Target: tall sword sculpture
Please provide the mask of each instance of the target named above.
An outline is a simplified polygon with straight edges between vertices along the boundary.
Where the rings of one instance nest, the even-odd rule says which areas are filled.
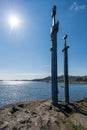
[[[69,103],[69,88],[68,75],[68,51],[69,45],[68,47],[66,43],[67,35],[64,35],[63,40],[64,38],[64,47],[62,51],[64,54],[64,81],[65,95],[65,102],[68,103]]]
[[[58,104],[58,94],[57,79],[57,33],[59,28],[59,24],[58,20],[57,23],[55,19],[56,11],[56,6],[54,5],[52,9],[51,18],[52,16],[52,21],[51,36],[52,45],[51,50],[51,70],[52,84],[52,101],[53,105],[57,106]]]

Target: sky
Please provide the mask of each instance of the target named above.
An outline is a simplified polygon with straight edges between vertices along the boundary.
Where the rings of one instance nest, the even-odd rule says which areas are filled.
[[[59,23],[59,30],[57,36],[57,51],[58,61],[57,59],[58,65],[58,75],[63,75],[63,57],[64,59],[63,55],[62,50],[64,46],[63,36],[66,34],[68,35],[67,41],[67,45],[71,46],[68,50],[68,59],[69,75],[87,75],[87,43],[87,0],[0,0],[0,79],[3,80],[25,79],[30,79],[43,78],[51,75],[51,58],[50,49],[52,44],[51,41],[50,35],[50,31],[52,24],[51,12],[53,5],[57,5],[56,22],[58,19]],[[10,22],[10,16],[16,16],[19,20],[19,24],[12,27],[11,23]]]

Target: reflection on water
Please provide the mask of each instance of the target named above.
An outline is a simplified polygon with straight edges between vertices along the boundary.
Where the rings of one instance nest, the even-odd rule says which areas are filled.
[[[21,85],[25,84],[32,83],[32,81],[27,82],[29,81],[2,81],[4,85]]]
[[[0,84],[0,107],[7,104],[21,101],[30,100],[34,100],[47,99],[51,99],[51,84],[49,83],[43,82],[39,82],[23,81],[1,81]],[[70,84],[69,87],[70,96],[70,100],[79,100],[83,98],[87,97],[87,85],[77,84]],[[58,86],[58,92],[59,90],[58,99],[60,100],[64,100],[64,89],[63,84],[59,83]]]

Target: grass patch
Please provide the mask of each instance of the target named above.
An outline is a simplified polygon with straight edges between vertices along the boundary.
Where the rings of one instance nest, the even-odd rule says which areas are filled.
[[[0,126],[5,122],[1,121],[0,121]]]
[[[71,130],[81,130],[77,127],[79,126],[76,126],[72,123],[70,123],[70,126]]]

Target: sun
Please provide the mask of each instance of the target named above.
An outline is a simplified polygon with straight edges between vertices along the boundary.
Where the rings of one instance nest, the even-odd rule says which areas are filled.
[[[18,26],[19,22],[19,21],[18,17],[14,16],[11,16],[9,20],[10,20],[11,27],[12,26]]]
[[[17,28],[20,24],[20,20],[17,16],[13,15],[11,15],[8,20],[9,20],[9,22],[11,29]]]

